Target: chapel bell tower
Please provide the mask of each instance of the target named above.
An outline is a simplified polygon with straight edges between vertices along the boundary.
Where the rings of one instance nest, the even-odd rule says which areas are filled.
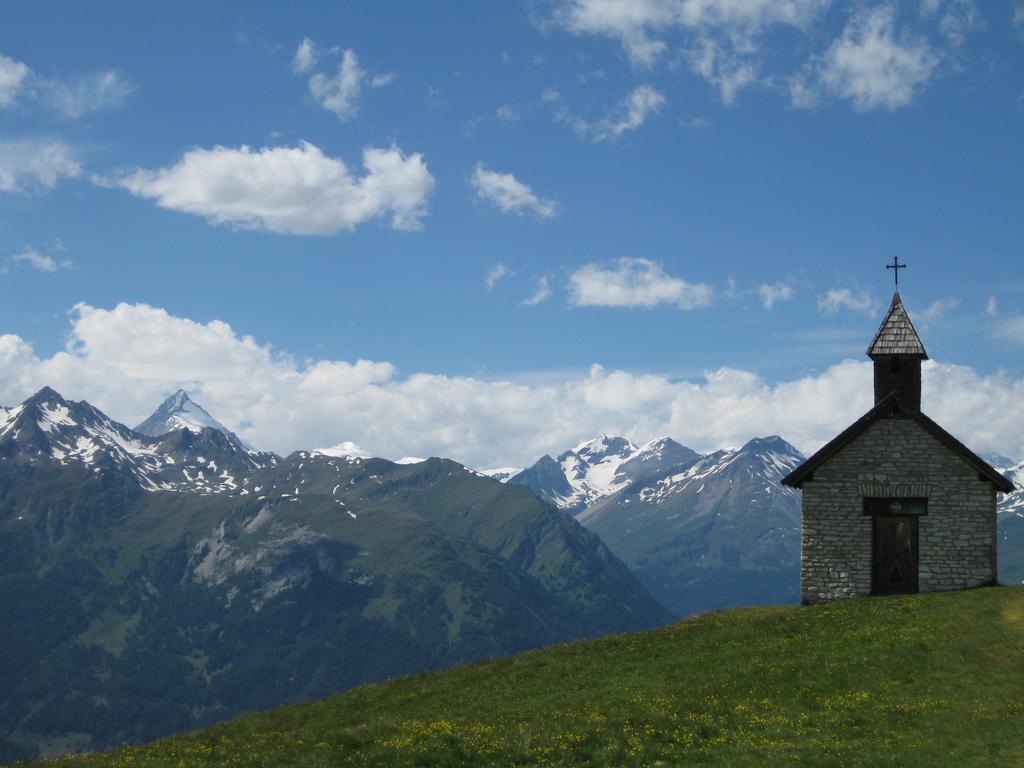
[[[898,290],[894,295],[890,309],[867,351],[874,364],[874,402],[876,406],[889,394],[895,393],[904,407],[912,412],[921,412],[921,364],[928,356],[902,303]]]

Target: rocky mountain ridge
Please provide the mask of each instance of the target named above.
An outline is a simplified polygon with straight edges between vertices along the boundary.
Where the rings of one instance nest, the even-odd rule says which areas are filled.
[[[19,406],[0,411],[0,679],[0,762],[45,751],[56,753],[149,739],[291,700],[321,696],[356,685],[554,643],[664,624],[672,618],[596,536],[522,487],[505,485],[447,459],[407,463],[303,450],[254,468],[249,456],[220,430],[182,428],[155,438],[138,434],[86,403],[69,402],[52,390],[43,390]]]
[[[526,485],[539,497],[560,507],[594,532],[629,565],[653,595],[680,615],[710,608],[757,602],[792,602],[797,598],[800,510],[800,492],[781,486],[780,479],[805,459],[799,451],[780,437],[755,438],[740,448],[702,455],[665,436],[638,447],[624,437],[602,435],[554,458],[546,456],[507,482]]]

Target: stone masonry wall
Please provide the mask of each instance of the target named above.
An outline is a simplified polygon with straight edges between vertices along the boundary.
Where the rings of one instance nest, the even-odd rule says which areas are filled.
[[[928,498],[928,513],[919,518],[919,590],[923,592],[962,589],[996,582],[996,491],[990,482],[980,480],[977,472],[910,418],[896,417],[880,419],[814,472],[813,479],[803,483],[801,549],[801,598],[806,604],[836,598],[870,595],[872,583],[872,517],[863,514],[863,498],[867,496]]]

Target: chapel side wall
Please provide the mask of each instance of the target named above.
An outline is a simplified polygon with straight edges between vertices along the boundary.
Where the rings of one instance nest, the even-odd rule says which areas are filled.
[[[910,418],[893,417],[879,420],[814,471],[814,479],[803,483],[803,516],[801,536],[801,600],[806,603],[845,597],[865,596],[871,593],[872,520],[862,512],[864,496],[928,498],[928,513],[919,519],[919,590],[924,592],[960,589],[996,583],[996,491],[990,482],[980,480],[976,471]]]

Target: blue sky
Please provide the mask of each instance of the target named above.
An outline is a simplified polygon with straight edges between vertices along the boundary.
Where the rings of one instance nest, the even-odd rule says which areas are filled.
[[[331,434],[266,426],[215,375],[165,357],[159,372],[100,357],[96,350],[119,348],[115,337],[87,336],[84,318],[127,321],[115,307],[162,310],[170,322],[227,323],[233,345],[243,338],[301,372],[320,362],[369,360],[392,367],[387,381],[405,387],[420,372],[447,379],[571,387],[593,375],[590,367],[684,385],[725,367],[751,374],[771,391],[806,378],[820,381],[845,358],[860,359],[892,293],[891,257],[910,264],[901,277],[904,298],[933,359],[1014,388],[1023,374],[1024,286],[1019,267],[1024,239],[1024,4],[948,0],[885,4],[792,0],[654,0],[577,2],[304,4],[0,4],[0,333],[32,364],[8,375],[0,391],[8,404],[39,382],[97,401],[126,422],[150,407],[80,371],[87,356],[145,380],[147,398],[186,383],[230,426],[251,427],[281,451]],[[468,435],[405,440],[340,420],[336,437],[431,452],[467,445]],[[568,426],[501,451],[469,451],[478,462],[517,461],[574,433]],[[578,429],[649,428],[626,416],[585,422]],[[701,436],[706,446],[742,436],[735,430]],[[667,404],[643,421],[654,432]],[[69,342],[73,361],[58,358]]]

